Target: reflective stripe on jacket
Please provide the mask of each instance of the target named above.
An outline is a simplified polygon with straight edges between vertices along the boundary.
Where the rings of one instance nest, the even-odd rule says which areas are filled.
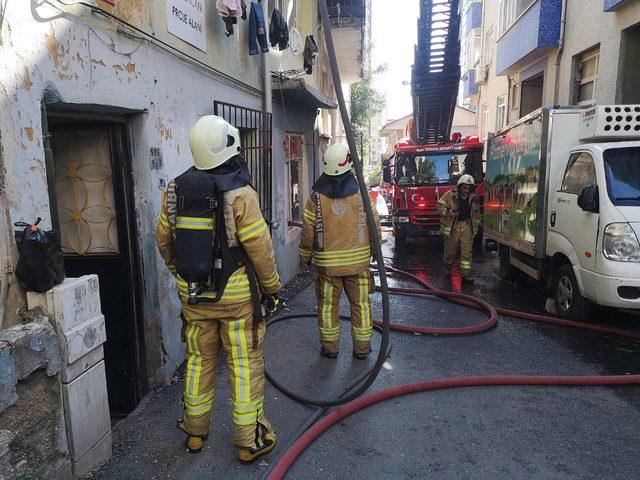
[[[313,192],[304,209],[302,234],[299,249],[300,261],[308,266],[314,257],[316,269],[319,273],[326,276],[341,276],[356,275],[369,268],[372,252],[368,227],[361,197],[358,193],[342,198],[331,198],[321,194]],[[378,214],[373,210],[379,234],[380,224]],[[319,199],[319,206],[315,203]]]
[[[228,242],[230,247],[242,246],[254,266],[261,289],[267,293],[274,293],[280,290],[282,286],[275,262],[275,255],[268,227],[262,216],[256,192],[249,185],[224,193],[224,212]],[[187,283],[177,274],[174,265],[175,227],[200,230],[213,230],[213,218],[209,217],[196,218],[176,216],[175,205],[175,184],[172,180],[163,194],[161,212],[157,221],[156,238],[159,251],[171,273],[175,276],[180,298],[185,301],[188,299]],[[237,269],[230,277],[220,301],[215,304],[222,306],[241,303],[251,304],[251,294],[248,277],[244,266]],[[204,292],[200,293],[199,298],[215,298],[215,292]],[[167,201],[170,196],[174,197],[173,201]]]
[[[457,220],[458,215],[460,211],[460,201],[457,189],[453,189],[446,192],[438,201],[438,208],[440,216],[441,226],[441,233],[445,236],[450,236],[452,231],[453,226]],[[475,194],[470,192],[469,195],[469,202],[472,227],[472,237],[477,233],[480,225],[481,219],[479,206]]]

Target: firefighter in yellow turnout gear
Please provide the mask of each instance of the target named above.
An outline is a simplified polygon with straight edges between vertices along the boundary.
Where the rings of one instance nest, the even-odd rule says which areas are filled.
[[[323,159],[323,174],[316,183],[304,211],[304,220],[299,252],[301,262],[308,266],[314,258],[317,276],[316,291],[318,302],[318,321],[322,354],[331,358],[337,357],[339,350],[340,325],[339,314],[339,304],[343,288],[346,293],[350,306],[354,357],[364,359],[369,355],[372,330],[371,308],[369,295],[374,290],[374,283],[369,268],[372,251],[365,213],[357,181],[351,170],[352,166],[348,149],[342,145],[337,144],[328,148]],[[376,214],[376,221],[380,232],[380,224]]]
[[[472,270],[473,239],[478,231],[481,221],[480,210],[475,195],[471,190],[475,185],[475,181],[471,175],[466,174],[461,176],[457,183],[457,187],[445,193],[438,201],[438,205],[441,221],[441,231],[444,237],[444,267],[450,272],[458,252],[460,249],[460,268],[463,279],[469,282],[474,282]]]
[[[183,340],[186,344],[187,365],[183,399],[184,413],[177,426],[188,434],[187,447],[193,453],[201,450],[210,428],[218,359],[221,348],[225,351],[228,366],[234,430],[233,441],[241,461],[249,462],[274,448],[276,438],[272,427],[264,414],[264,370],[263,349],[265,323],[255,321],[254,314],[258,302],[252,303],[252,289],[249,275],[254,269],[257,280],[253,285],[274,302],[281,285],[269,231],[260,211],[258,197],[249,184],[250,176],[240,153],[239,131],[218,116],[205,116],[198,120],[191,132],[189,140],[195,167],[170,182],[162,198],[162,209],[158,220],[156,238],[159,251],[176,280],[183,311]],[[181,258],[205,261],[213,257],[213,249],[197,258],[197,251],[178,252],[181,238],[204,233],[205,239],[214,237],[216,227],[222,223],[205,205],[211,198],[184,198],[181,180],[187,174],[202,175],[201,170],[213,176],[222,200],[218,212],[224,212],[224,231],[218,236],[228,243],[229,251],[246,259],[232,264],[226,285],[216,293],[210,284],[198,287],[188,283],[178,274]],[[205,201],[201,215],[180,216],[185,203],[196,204]]]

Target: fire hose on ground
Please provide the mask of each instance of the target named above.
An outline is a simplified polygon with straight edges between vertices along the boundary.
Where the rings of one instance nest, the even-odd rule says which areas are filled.
[[[287,396],[306,405],[314,405],[319,407],[294,435],[285,451],[263,476],[269,480],[282,479],[288,470],[307,447],[326,430],[348,416],[367,407],[389,399],[413,393],[450,388],[486,386],[527,385],[546,386],[604,386],[640,384],[640,375],[533,376],[529,375],[502,375],[449,378],[425,381],[401,385],[360,397],[374,382],[390,351],[389,330],[435,335],[453,335],[477,333],[492,328],[497,322],[499,314],[521,319],[595,331],[610,334],[640,339],[640,333],[617,328],[563,320],[557,318],[514,311],[495,307],[482,300],[462,293],[439,290],[411,273],[385,266],[380,239],[375,223],[371,204],[363,176],[362,165],[358,156],[349,116],[342,91],[326,2],[320,1],[319,6],[327,51],[341,115],[358,182],[373,246],[373,255],[378,268],[382,298],[383,320],[375,323],[382,336],[380,350],[372,368],[363,372],[341,392],[334,397],[320,400],[308,398],[290,391],[278,383],[269,372],[265,372],[270,381]],[[425,327],[390,324],[389,293],[440,297],[468,307],[485,310],[490,318],[481,324],[468,327]],[[423,289],[388,288],[386,275],[386,270],[406,276],[419,284]],[[267,326],[289,319],[315,317],[314,313],[284,315],[268,322]],[[330,407],[339,405],[337,409],[322,417]]]
[[[263,478],[270,480],[282,479],[294,462],[322,433],[345,418],[369,406],[400,396],[433,390],[467,387],[494,386],[614,386],[640,384],[640,374],[632,375],[581,375],[577,376],[563,375],[498,375],[459,377],[429,380],[389,388],[354,400],[321,417],[329,408],[323,408],[316,411],[294,435],[286,450]],[[388,288],[390,293],[427,297],[436,296],[472,308],[485,310],[490,317],[486,321],[469,327],[433,327],[409,326],[389,323],[390,330],[429,335],[456,335],[478,333],[492,328],[497,322],[499,314],[514,318],[543,323],[594,331],[605,334],[640,339],[640,332],[631,331],[618,328],[581,322],[570,321],[548,316],[533,314],[495,307],[480,299],[461,293],[435,289],[431,284],[408,272],[388,266],[387,271],[406,277],[419,284],[423,288]],[[305,399],[287,389],[268,375],[274,386],[291,398],[306,404]],[[269,324],[288,319],[316,316],[309,314],[292,314],[272,320]],[[358,384],[371,371],[365,371],[348,386],[346,390]],[[349,317],[341,316],[344,321]],[[374,322],[379,328],[380,322]]]

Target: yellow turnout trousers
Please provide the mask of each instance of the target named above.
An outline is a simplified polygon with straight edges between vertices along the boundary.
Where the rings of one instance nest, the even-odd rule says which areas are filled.
[[[320,341],[326,352],[331,353],[338,353],[340,333],[339,305],[343,287],[346,293],[350,306],[351,329],[354,353],[364,355],[370,353],[370,341],[372,333],[372,325],[370,295],[374,288],[373,279],[368,269],[356,275],[338,277],[318,274],[316,281],[316,291],[318,302],[318,324],[320,332]]]
[[[254,328],[252,314],[245,315],[241,318],[233,317],[221,318],[222,312],[206,304],[190,305],[183,303],[183,313],[187,321],[185,333],[187,363],[183,401],[185,409],[179,427],[191,435],[205,435],[209,432],[216,377],[216,370],[221,346],[225,351],[229,373],[229,386],[231,395],[234,432],[233,444],[239,447],[253,447],[260,446],[261,436],[258,424],[263,425],[269,433],[273,433],[273,429],[264,415],[264,369],[263,348],[265,325],[262,321]],[[254,344],[254,335],[258,336]]]
[[[472,276],[472,266],[473,244],[471,219],[470,220],[456,221],[451,230],[450,235],[444,237],[444,265],[447,270],[451,270],[459,249],[460,251],[460,269],[463,277],[468,277]]]

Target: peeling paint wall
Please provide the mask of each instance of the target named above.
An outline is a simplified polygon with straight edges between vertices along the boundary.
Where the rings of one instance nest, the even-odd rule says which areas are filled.
[[[210,35],[209,56],[223,69],[225,62],[236,65],[229,70],[248,85],[242,89],[219,80],[214,75],[146,42],[116,32],[115,27],[102,19],[89,16],[80,20],[45,3],[31,0],[31,9],[18,2],[9,2],[0,37],[0,145],[2,156],[3,205],[8,208],[10,221],[33,221],[38,215],[43,218],[42,227],[51,228],[50,211],[42,136],[41,100],[52,91],[65,103],[105,105],[141,111],[128,119],[139,252],[144,285],[143,304],[147,350],[147,367],[152,387],[166,381],[183,359],[183,346],[180,342],[178,314],[180,310],[173,282],[157,252],[154,239],[156,218],[159,212],[161,193],[167,182],[191,165],[188,143],[188,131],[198,116],[213,113],[213,101],[219,100],[257,109],[261,108],[260,92],[247,93],[259,85],[259,59],[249,58],[241,43],[233,39],[219,39],[217,32]],[[129,20],[142,24],[161,25],[161,9],[144,7],[151,2],[134,2],[139,8],[130,7],[129,11],[143,11],[149,14]],[[163,165],[151,167],[151,147],[161,149]],[[214,17],[207,20],[215,32],[223,25],[214,25]]]
[[[97,4],[193,57],[189,60],[139,38],[134,32],[78,5],[62,10],[61,3],[29,0],[31,9],[18,2],[9,2],[0,34],[0,206],[7,210],[6,224],[43,217],[42,227],[51,228],[51,220],[43,139],[41,104],[44,98],[73,104],[123,108],[135,113],[127,116],[128,148],[131,157],[138,256],[143,283],[142,305],[144,318],[147,368],[152,387],[165,382],[184,359],[184,347],[180,341],[180,305],[175,292],[175,285],[156,249],[155,230],[162,191],[170,180],[190,166],[192,161],[188,145],[189,130],[198,117],[213,113],[213,103],[217,100],[255,109],[262,108],[260,55],[248,56],[248,25],[241,20],[234,36],[226,38],[223,31],[224,25],[211,2],[207,3],[207,53],[200,51],[166,32],[166,11],[150,0],[118,2],[114,9],[102,1]],[[337,122],[328,122],[328,111],[317,117],[315,108],[285,105],[287,112],[277,100],[273,106],[273,143],[274,219],[280,223],[272,232],[280,273],[286,282],[298,271],[298,230],[287,227],[288,193],[283,144],[285,130],[305,133],[307,142],[302,198],[305,202],[313,179],[314,133],[338,133]],[[320,40],[317,28],[317,0],[302,2],[299,27],[303,36],[312,33]],[[322,54],[317,67],[308,79],[313,86],[328,90],[326,56]],[[23,304],[23,294],[16,283],[12,282],[6,316],[16,318],[16,312]],[[13,241],[0,237],[0,244],[10,245],[10,261],[15,265],[16,250]],[[195,63],[199,61],[225,74],[220,75]],[[274,71],[290,63],[272,63]]]

